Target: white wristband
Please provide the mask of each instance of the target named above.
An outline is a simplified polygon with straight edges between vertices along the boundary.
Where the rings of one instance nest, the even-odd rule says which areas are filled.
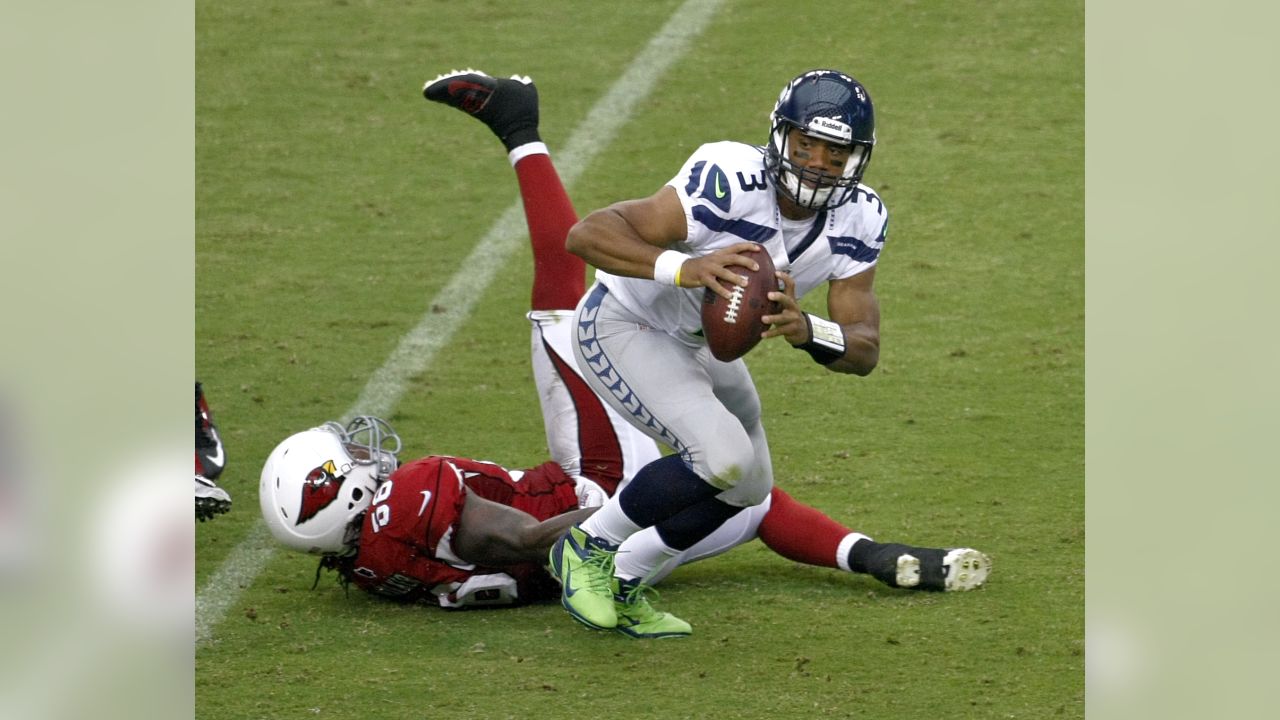
[[[843,331],[839,324],[812,314],[808,314],[811,331],[811,342],[831,351],[838,352],[842,355],[846,349]]]
[[[655,262],[653,274],[654,281],[666,285],[678,285],[677,279],[681,266],[692,256],[673,250],[666,250],[660,254]]]
[[[846,351],[846,343],[842,327],[837,323],[817,316],[810,313],[803,313],[810,330],[810,339],[805,343],[794,347],[808,352],[817,363],[824,365],[828,365],[842,358]]]

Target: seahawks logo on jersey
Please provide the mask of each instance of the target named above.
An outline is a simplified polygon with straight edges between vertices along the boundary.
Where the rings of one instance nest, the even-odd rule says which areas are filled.
[[[717,165],[711,164],[703,175],[703,182],[699,194],[710,202],[722,212],[728,212],[732,201],[730,182],[725,172]],[[686,190],[692,195],[692,188],[696,186],[696,178],[702,167],[695,166],[691,174],[690,187]]]

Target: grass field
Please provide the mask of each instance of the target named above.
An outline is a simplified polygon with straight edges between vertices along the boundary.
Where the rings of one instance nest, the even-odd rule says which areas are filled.
[[[197,718],[653,717],[1076,718],[1084,717],[1084,3],[988,2],[976,7],[937,2],[850,5],[838,20],[828,4],[726,0],[708,26],[569,188],[579,212],[657,189],[699,143],[722,138],[763,143],[773,102],[784,81],[810,67],[835,66],[862,79],[876,100],[879,142],[866,181],[880,192],[894,220],[876,277],[884,318],[881,368],[865,380],[825,373],[801,354],[768,342],[747,358],[764,402],[778,482],[798,498],[875,537],[930,545],[973,544],[994,557],[993,580],[979,592],[946,596],[894,591],[866,578],[789,563],[756,543],[676,572],[662,587],[661,605],[695,624],[690,640],[646,643],[588,632],[553,605],[466,614],[399,606],[343,590],[327,577],[312,591],[315,560],[278,551],[238,593],[196,654]],[[373,3],[361,0],[200,0],[196,5],[196,366],[227,443],[229,466],[221,481],[235,499],[233,511],[197,528],[197,591],[202,590],[260,523],[255,492],[261,463],[280,438],[351,410],[365,384],[424,314],[498,215],[519,199],[502,148],[481,124],[420,99],[422,81],[454,66],[533,75],[542,96],[542,136],[555,152],[679,6],[675,0],[623,4],[545,0],[516,12],[508,2]],[[525,250],[506,262],[457,332],[387,415],[408,444],[403,458],[438,452],[485,457],[515,468],[543,461],[547,454],[528,362],[526,309],[532,264]],[[817,292],[804,306],[822,309]]]

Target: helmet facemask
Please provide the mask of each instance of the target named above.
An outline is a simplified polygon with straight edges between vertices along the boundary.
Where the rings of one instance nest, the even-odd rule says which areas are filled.
[[[812,137],[838,143],[842,141],[811,132],[784,120],[776,124],[771,135],[767,161],[776,176],[776,185],[783,195],[800,207],[811,210],[822,210],[835,208],[850,200],[870,158],[872,148],[870,144],[844,142],[848,148],[848,156],[840,175],[834,175],[811,168],[799,166],[791,160],[791,129],[798,129]]]
[[[353,418],[345,428],[335,421],[327,422],[319,428],[329,431],[337,435],[353,461],[360,465],[376,465],[375,476],[379,483],[387,479],[398,466],[397,456],[402,446],[400,437],[385,420],[374,416],[361,415]]]

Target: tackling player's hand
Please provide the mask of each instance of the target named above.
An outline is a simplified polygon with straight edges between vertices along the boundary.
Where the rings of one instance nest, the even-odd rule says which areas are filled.
[[[771,326],[761,334],[763,338],[782,336],[793,346],[801,345],[809,341],[809,326],[805,319],[795,296],[795,281],[787,272],[777,271],[776,276],[783,282],[783,291],[771,291],[767,298],[778,303],[779,313],[762,316],[761,321]]]
[[[691,258],[683,263],[680,271],[679,286],[686,288],[707,287],[728,300],[732,298],[731,291],[722,286],[718,280],[745,287],[747,283],[747,279],[727,268],[736,265],[749,268],[754,272],[759,269],[759,264],[749,256],[762,248],[758,243],[742,242],[713,252],[706,255]]]
[[[573,477],[579,508],[593,508],[602,506],[609,498],[608,494],[595,482],[583,476],[578,475]]]

